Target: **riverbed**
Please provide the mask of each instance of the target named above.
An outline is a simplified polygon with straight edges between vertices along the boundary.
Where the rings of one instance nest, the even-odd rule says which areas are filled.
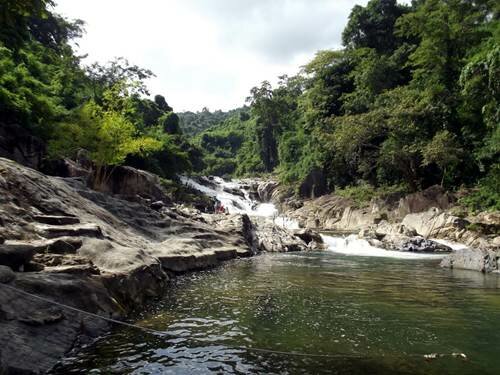
[[[474,272],[440,269],[438,259],[408,259],[356,256],[326,251],[314,253],[282,254],[263,254],[253,258],[231,261],[218,268],[176,278],[162,299],[135,320],[138,325],[155,329],[163,334],[151,334],[131,328],[119,328],[64,362],[55,370],[56,374],[118,373],[123,374],[200,374],[245,373],[294,374],[301,373],[374,374],[500,374],[500,276]]]

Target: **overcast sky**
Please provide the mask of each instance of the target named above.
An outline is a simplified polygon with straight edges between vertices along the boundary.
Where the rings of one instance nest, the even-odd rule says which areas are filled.
[[[212,110],[221,109],[226,110],[243,105],[250,89],[264,80],[275,81],[278,75],[296,73],[299,67],[311,59],[318,49],[340,48],[341,32],[345,25],[350,11],[355,4],[366,5],[366,0],[133,0],[57,0],[56,11],[70,19],[79,18],[86,22],[86,33],[80,43],[79,54],[88,54],[87,64],[94,61],[105,62],[119,56],[126,57],[132,63],[151,70],[158,76],[147,83],[152,94],[162,93],[175,111],[199,110],[205,106]]]

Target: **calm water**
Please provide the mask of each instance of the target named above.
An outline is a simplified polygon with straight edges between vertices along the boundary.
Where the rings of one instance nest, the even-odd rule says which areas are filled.
[[[230,262],[217,269],[177,278],[166,296],[146,314],[138,318],[137,324],[163,331],[165,335],[153,335],[130,329],[120,329],[85,350],[56,371],[61,374],[81,373],[154,374],[254,373],[299,374],[305,373],[364,374],[500,374],[500,277],[496,275],[485,276],[476,272],[453,271],[439,269],[436,260],[412,260],[353,257],[326,252],[314,254],[272,254]],[[309,357],[257,352],[241,349],[242,346],[327,355],[332,357]],[[427,361],[422,355],[433,353],[450,354],[454,352],[467,354],[467,361],[449,356]]]

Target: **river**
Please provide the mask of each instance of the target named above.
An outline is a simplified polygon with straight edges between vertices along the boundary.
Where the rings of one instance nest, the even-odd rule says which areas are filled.
[[[131,328],[119,328],[67,360],[53,372],[57,374],[165,374],[246,373],[267,374],[500,374],[500,277],[471,271],[448,270],[439,268],[439,260],[430,255],[416,255],[371,248],[358,239],[324,236],[330,250],[319,252],[288,254],[262,254],[253,258],[230,261],[216,269],[185,275],[174,279],[165,296],[136,318],[137,325],[163,332],[157,335]],[[271,212],[273,207],[258,207],[251,205],[250,210]]]

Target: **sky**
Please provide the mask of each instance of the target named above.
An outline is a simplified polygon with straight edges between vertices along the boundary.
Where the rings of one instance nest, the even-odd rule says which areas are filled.
[[[80,18],[86,22],[86,34],[78,42],[77,53],[89,55],[83,62],[89,64],[95,61],[103,63],[123,55],[131,63],[152,70],[156,76],[147,83],[152,95],[163,94],[175,111],[200,110],[205,106],[212,110],[227,110],[242,106],[251,88],[264,80],[275,82],[279,75],[297,73],[300,67],[312,59],[317,50],[341,48],[341,34],[353,5],[366,5],[366,0],[132,0],[57,0],[56,11],[70,19]]]

